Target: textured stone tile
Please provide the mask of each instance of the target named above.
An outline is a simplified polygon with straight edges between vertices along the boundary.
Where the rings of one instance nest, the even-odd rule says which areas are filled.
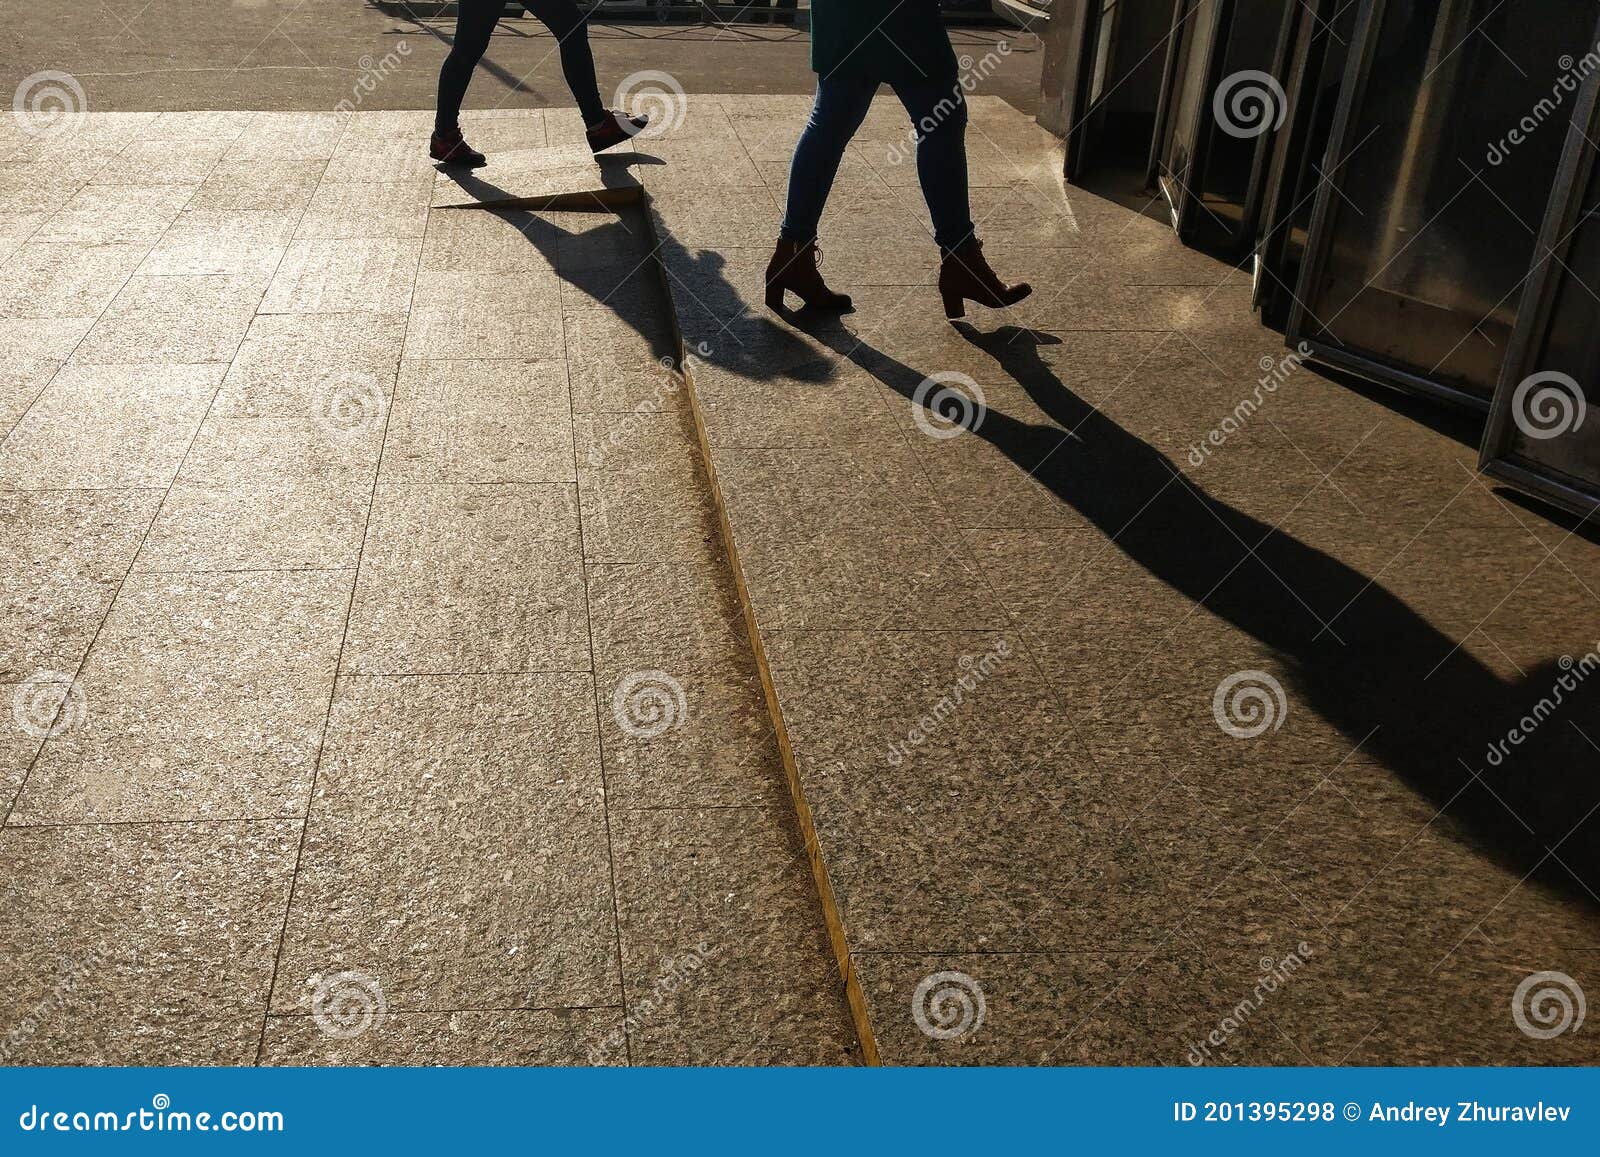
[[[187,209],[175,220],[141,266],[140,273],[154,275],[233,275],[269,279],[284,255],[296,217],[292,211],[267,210]]]
[[[295,234],[297,238],[389,238],[422,237],[426,224],[433,181],[432,174],[407,181],[328,182],[321,185],[309,201]]]
[[[39,396],[60,367],[60,361],[34,357],[8,358],[0,368],[0,428],[8,430],[16,423]]]
[[[192,198],[198,186],[196,182],[153,185],[92,185],[79,190],[45,221],[34,235],[34,241],[67,242],[90,245],[154,243]]]
[[[229,138],[197,136],[175,139],[134,140],[96,174],[93,184],[113,188],[182,184],[199,184],[205,180],[230,145]]]
[[[657,234],[668,235],[678,244],[692,249],[770,244],[776,237],[775,224],[780,215],[780,203],[770,189],[758,185],[749,188],[706,191],[652,193],[649,208],[657,224]]]
[[[880,1052],[886,1063],[936,1065],[998,1064],[1183,1065],[1191,1063],[1190,1052],[1253,992],[1254,978],[1240,977],[1210,963],[1198,946],[1175,940],[1160,951],[1147,953],[1019,954],[862,954],[855,957]],[[1270,996],[1243,1026],[1201,1057],[1205,1063],[1226,1065],[1297,1064],[1305,1060],[1274,1026],[1275,998]]]
[[[388,481],[430,483],[575,482],[570,405],[564,366],[558,361],[488,361],[406,362],[401,371],[394,415],[390,421],[381,474]]]
[[[774,805],[786,800],[776,738],[756,671],[748,663],[645,668],[604,675],[601,681],[601,732],[611,799],[620,808],[715,807],[755,804]]]
[[[388,180],[405,180],[434,176],[436,164],[430,159],[420,133],[400,136],[363,133],[357,128],[345,134],[334,149],[325,172],[324,180],[332,182],[364,182],[372,180],[374,174],[383,174]]]
[[[784,811],[769,809],[668,810],[624,813],[615,829],[618,898],[628,1017],[623,1029],[634,1064],[851,1064],[858,1058],[854,1033],[825,933],[808,862]]]
[[[0,705],[9,713],[0,731],[0,800],[9,814],[16,791],[22,784],[49,730],[65,724],[62,709],[71,691],[70,673],[43,673],[25,682],[0,683]]]
[[[263,313],[323,313],[404,310],[409,306],[421,243],[405,238],[373,237],[338,240],[300,240],[290,245],[260,305]]]
[[[268,1016],[262,1061],[274,1065],[537,1066],[596,1064],[589,1056],[594,1041],[605,1038],[621,1010],[586,1008],[434,1012],[386,1012],[383,1020],[352,1039],[328,1035],[310,1015]],[[623,1064],[627,1058],[619,1055],[602,1063]]]
[[[559,230],[542,215],[524,211],[430,212],[420,265],[422,272],[546,272],[552,268]]]
[[[28,240],[48,215],[44,212],[23,212],[11,210],[0,215],[0,260],[8,258]]]
[[[14,682],[31,678],[39,671],[75,671],[160,503],[160,491],[100,490],[0,494],[0,555],[13,561],[0,572],[0,681]]]
[[[134,575],[124,584],[78,680],[87,706],[82,723],[49,740],[10,817],[20,824],[189,819],[251,819],[296,814],[306,805],[352,580],[349,571],[168,576]]]
[[[591,566],[588,571],[589,599],[594,628],[594,650],[597,667],[602,677],[625,671],[680,665],[726,667],[743,663],[750,655],[742,608],[737,598],[729,565],[721,552],[709,552],[703,559]]]
[[[589,648],[574,488],[566,485],[433,486],[380,484],[375,498],[345,650],[345,672],[363,674],[588,670]]]
[[[251,159],[231,160],[225,159],[212,169],[187,206],[191,210],[237,211],[252,210],[292,211],[302,209],[309,203],[319,183],[325,164],[320,160]]]
[[[217,416],[291,418],[321,415],[341,426],[375,421],[387,410],[405,331],[405,314],[352,314],[256,315],[233,361],[215,404]]]
[[[333,112],[259,112],[224,152],[219,168],[232,162],[316,160],[325,161],[331,156],[345,126],[340,115]]]
[[[134,565],[134,570],[156,572],[354,568],[357,562],[371,497],[371,481],[350,479],[330,481],[292,480],[273,482],[192,482],[180,479],[173,483]]]
[[[42,1004],[60,1006],[12,1056],[17,1062],[43,1064],[241,1064],[253,1061],[299,837],[299,825],[286,820],[249,823],[113,825],[7,829],[0,833],[0,863],[11,886],[0,920],[0,937],[6,944],[3,1024],[18,1025]]]
[[[463,110],[461,121],[463,129],[475,147],[487,153],[501,152],[516,149],[543,148],[548,144],[544,109],[489,108]],[[431,130],[431,119],[427,127]]]
[[[580,492],[582,496],[585,556],[593,562],[623,562],[705,558],[718,538],[715,512],[695,447],[683,426],[686,416],[675,413],[622,416],[607,414],[586,416],[578,422]]]
[[[574,413],[621,412],[653,412],[683,408],[682,381],[671,372],[678,360],[675,342],[662,317],[622,317],[610,311],[585,309],[566,312],[562,320]]]
[[[25,244],[0,266],[0,317],[96,316],[114,297],[145,255],[144,245],[89,245],[42,242]]]
[[[184,142],[194,140],[212,140],[233,141],[254,121],[256,113],[245,110],[226,111],[184,110],[164,112],[138,130],[138,141]]]
[[[74,360],[86,363],[191,363],[228,361],[233,357],[254,315],[262,289],[260,278],[231,276],[190,276],[152,277],[141,274],[132,277],[95,324],[74,354]]]
[[[761,621],[775,629],[844,629],[938,631],[1005,625],[1005,610],[996,605],[981,573],[965,555],[959,536],[952,531],[931,531],[884,526],[829,530],[810,538],[768,538],[755,528],[747,540],[740,529],[734,530],[749,596]]]
[[[678,140],[668,137],[647,139],[636,146],[640,156],[662,163],[647,162],[639,167],[651,189],[672,192],[748,188],[764,184],[762,174],[742,148],[735,151],[728,149],[725,138],[707,137]]]
[[[222,377],[221,365],[107,366],[71,364],[60,371],[0,447],[0,486],[19,489],[90,489],[114,487],[165,487],[173,479]]]
[[[381,393],[370,392],[364,379],[335,379],[331,401],[317,398],[310,414],[294,411],[292,392],[260,404],[270,416],[219,417],[238,410],[232,405],[217,407],[200,431],[151,531],[136,568],[154,570],[325,567],[354,566],[359,549],[380,454],[388,403]],[[235,393],[234,402],[257,395]]]
[[[300,1010],[320,976],[356,969],[377,979],[392,1010],[502,1009],[614,1004],[619,996],[603,804],[592,718],[592,685],[586,675],[341,679],[333,711],[273,1001],[275,1011]]]
[[[528,359],[549,356],[561,348],[561,311],[554,287],[536,288],[524,285],[519,291],[519,298],[540,303],[536,308],[513,308],[504,303],[485,304],[427,295],[420,285],[409,320],[404,357],[419,360],[464,360],[484,358]]]
[[[18,319],[0,318],[0,358],[8,362],[17,359],[63,361],[71,355],[96,322],[94,317],[80,318]]]

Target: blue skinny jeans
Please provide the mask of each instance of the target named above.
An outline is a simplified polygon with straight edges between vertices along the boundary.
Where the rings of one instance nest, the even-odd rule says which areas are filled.
[[[921,82],[892,86],[912,120],[918,178],[934,226],[936,243],[947,252],[972,236],[965,141],[967,110],[961,86],[948,82]],[[804,244],[815,240],[825,204],[848,143],[862,124],[879,86],[877,82],[836,74],[819,77],[815,102],[792,159],[785,217],[779,234],[787,240]]]

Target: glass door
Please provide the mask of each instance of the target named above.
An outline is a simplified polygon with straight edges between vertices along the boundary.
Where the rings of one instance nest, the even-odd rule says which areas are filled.
[[[1320,184],[1288,331],[1290,344],[1306,341],[1319,359],[1401,388],[1485,410],[1504,360],[1522,284],[1532,262],[1535,235],[1555,174],[1576,88],[1572,74],[1592,53],[1598,5],[1590,2],[1551,4],[1541,0],[1448,0],[1427,4],[1398,0],[1364,0],[1333,132],[1329,170]]]
[[[1600,170],[1595,166],[1600,119],[1596,114],[1599,70],[1586,82],[1540,236],[1538,259],[1519,307],[1518,322],[1495,394],[1481,453],[1481,467],[1488,473],[1587,518],[1600,519],[1600,302],[1593,287],[1600,285]]]
[[[1266,326],[1281,331],[1286,327],[1303,259],[1317,189],[1323,178],[1326,156],[1355,28],[1358,6],[1355,0],[1308,0],[1307,5],[1291,5],[1290,47],[1285,72],[1289,114],[1275,141],[1265,189],[1261,234],[1255,249],[1254,301]]]

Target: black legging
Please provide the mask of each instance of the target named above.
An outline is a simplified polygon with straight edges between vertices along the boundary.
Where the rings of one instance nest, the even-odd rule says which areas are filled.
[[[504,7],[504,0],[459,0],[455,40],[440,72],[435,131],[448,132],[457,128],[460,108],[474,70],[485,53]],[[558,39],[564,77],[578,104],[587,127],[603,121],[607,110],[600,96],[593,57],[588,41],[587,22],[574,0],[519,0],[523,7],[548,28]]]

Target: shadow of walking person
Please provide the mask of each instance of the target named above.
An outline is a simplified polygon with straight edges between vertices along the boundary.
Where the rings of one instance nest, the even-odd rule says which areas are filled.
[[[1069,390],[1040,353],[1059,338],[1008,325],[986,333],[961,323],[956,330],[1021,387],[1050,423],[1024,422],[994,408],[953,416],[1105,535],[1107,543],[1160,582],[1268,649],[1288,674],[1294,702],[1308,707],[1440,813],[1435,825],[1521,878],[1532,878],[1594,912],[1600,910],[1600,679],[1600,641],[1584,640],[1584,658],[1551,660],[1512,682],[1502,678],[1391,591],[1350,566],[1215,497],[1156,449]],[[838,319],[796,316],[796,325],[907,399],[916,400],[925,374],[864,343]]]

